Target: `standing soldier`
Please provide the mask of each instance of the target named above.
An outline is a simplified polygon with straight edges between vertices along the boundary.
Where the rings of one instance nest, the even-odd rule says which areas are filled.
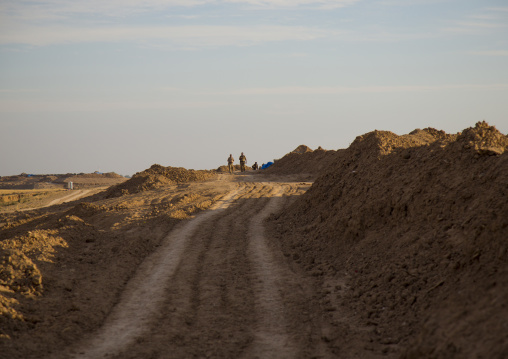
[[[234,165],[233,167],[234,159],[232,156],[232,155],[231,153],[228,159],[227,159],[229,171],[230,175],[234,170]]]
[[[242,152],[239,158],[240,162],[240,164],[241,172],[245,172],[245,167],[246,161],[247,161],[245,156],[243,152]]]

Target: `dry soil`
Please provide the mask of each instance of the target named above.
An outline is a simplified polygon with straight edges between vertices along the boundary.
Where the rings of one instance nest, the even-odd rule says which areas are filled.
[[[329,151],[301,146],[278,161],[269,170],[230,174],[211,171],[195,171],[155,165],[125,182],[91,196],[28,211],[0,213],[0,358],[11,358],[325,358],[508,358],[508,137],[483,122],[454,135],[431,129],[417,130],[402,136],[379,130],[358,137],[347,149]]]

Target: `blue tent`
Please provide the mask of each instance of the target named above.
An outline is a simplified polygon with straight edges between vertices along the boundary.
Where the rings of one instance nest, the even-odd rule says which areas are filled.
[[[261,168],[261,169],[265,169],[271,166],[272,164],[273,166],[273,162],[269,162],[267,163],[262,165]]]

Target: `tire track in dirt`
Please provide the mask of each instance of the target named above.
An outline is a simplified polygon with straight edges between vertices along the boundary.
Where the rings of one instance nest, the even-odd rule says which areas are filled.
[[[251,200],[258,195],[263,188],[252,184],[242,184],[245,188],[243,194],[236,199],[234,204],[211,222],[204,223],[196,233],[181,262],[181,266],[174,278],[166,304],[163,310],[166,314],[159,319],[160,328],[152,331],[148,340],[157,350],[138,347],[129,349],[119,357],[137,358],[147,356],[180,358],[185,357],[209,357],[232,358],[239,357],[251,341],[250,329],[255,323],[253,296],[253,290],[250,275],[251,270],[246,257],[248,249],[247,233],[248,227],[244,226],[245,217],[256,210],[259,202]]]
[[[239,189],[225,195],[218,204],[169,234],[161,248],[142,263],[135,276],[128,284],[118,304],[113,310],[102,328],[90,339],[77,349],[77,353],[72,353],[74,358],[101,358],[114,355],[127,346],[147,330],[164,297],[168,280],[174,273],[179,264],[180,259],[190,237],[200,224],[218,214],[222,210],[228,207],[238,194]]]
[[[315,320],[315,309],[310,308],[309,292],[301,278],[284,265],[284,256],[270,244],[264,233],[264,219],[287,203],[283,195],[295,193],[299,185],[270,182],[239,181],[236,190],[228,195],[217,209],[205,212],[170,233],[162,247],[142,264],[104,325],[95,335],[74,350],[74,358],[173,358],[196,357],[231,358],[303,358],[322,353],[319,323]]]
[[[259,213],[251,219],[249,227],[249,253],[256,279],[254,283],[256,310],[259,319],[254,331],[254,341],[251,346],[251,350],[247,357],[276,358],[293,358],[297,356],[298,347],[292,342],[286,327],[285,308],[279,290],[282,286],[280,282],[283,276],[266,243],[264,232],[263,221],[272,213],[276,212],[280,207],[282,202],[280,197],[283,191],[283,187],[275,188],[269,201]]]

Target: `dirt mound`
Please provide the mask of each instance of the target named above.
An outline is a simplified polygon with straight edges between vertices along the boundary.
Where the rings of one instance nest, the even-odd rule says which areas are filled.
[[[3,333],[19,330],[21,322],[25,321],[24,315],[15,309],[18,303],[15,294],[18,292],[25,296],[31,296],[40,295],[42,290],[42,276],[36,265],[24,254],[19,250],[5,249],[0,246],[0,340],[11,337]]]
[[[314,274],[346,281],[346,285],[333,288],[327,295],[329,304],[339,300],[358,314],[360,322],[371,331],[374,351],[384,346],[386,353],[398,353],[404,358],[430,357],[437,358],[482,357],[499,358],[508,355],[506,330],[508,287],[508,174],[508,137],[483,121],[455,136],[433,129],[417,130],[403,137],[384,131],[376,131],[357,137],[348,149],[337,151],[329,167],[315,182],[312,187],[277,219],[281,240],[294,258]],[[349,332],[338,323],[337,333]]]
[[[0,262],[3,266],[0,266],[0,285],[10,290],[27,294],[39,294],[42,289],[41,274],[36,265],[24,254],[20,250],[10,249],[5,249],[0,246]]]
[[[504,153],[508,148],[508,136],[502,134],[493,127],[488,126],[485,122],[477,124],[475,128],[471,128],[464,130],[462,134],[458,137],[458,142],[466,149],[472,148],[480,154],[483,155],[499,155]]]
[[[294,150],[275,162],[272,166],[264,170],[266,173],[279,175],[300,174],[310,174],[315,176],[323,170],[327,169],[334,160],[336,151],[329,151],[325,150],[320,147],[314,151],[304,145],[300,145]]]
[[[295,153],[300,154],[310,152],[312,152],[312,149],[307,146],[302,144],[302,145],[299,146],[294,150],[290,153]]]
[[[190,170],[180,167],[165,167],[154,163],[150,168],[136,174],[130,179],[123,183],[113,187],[108,191],[107,196],[110,197],[115,197],[126,194],[130,194],[158,188],[165,186],[188,182],[193,182],[204,181],[212,178],[216,175],[214,171],[200,170]]]

